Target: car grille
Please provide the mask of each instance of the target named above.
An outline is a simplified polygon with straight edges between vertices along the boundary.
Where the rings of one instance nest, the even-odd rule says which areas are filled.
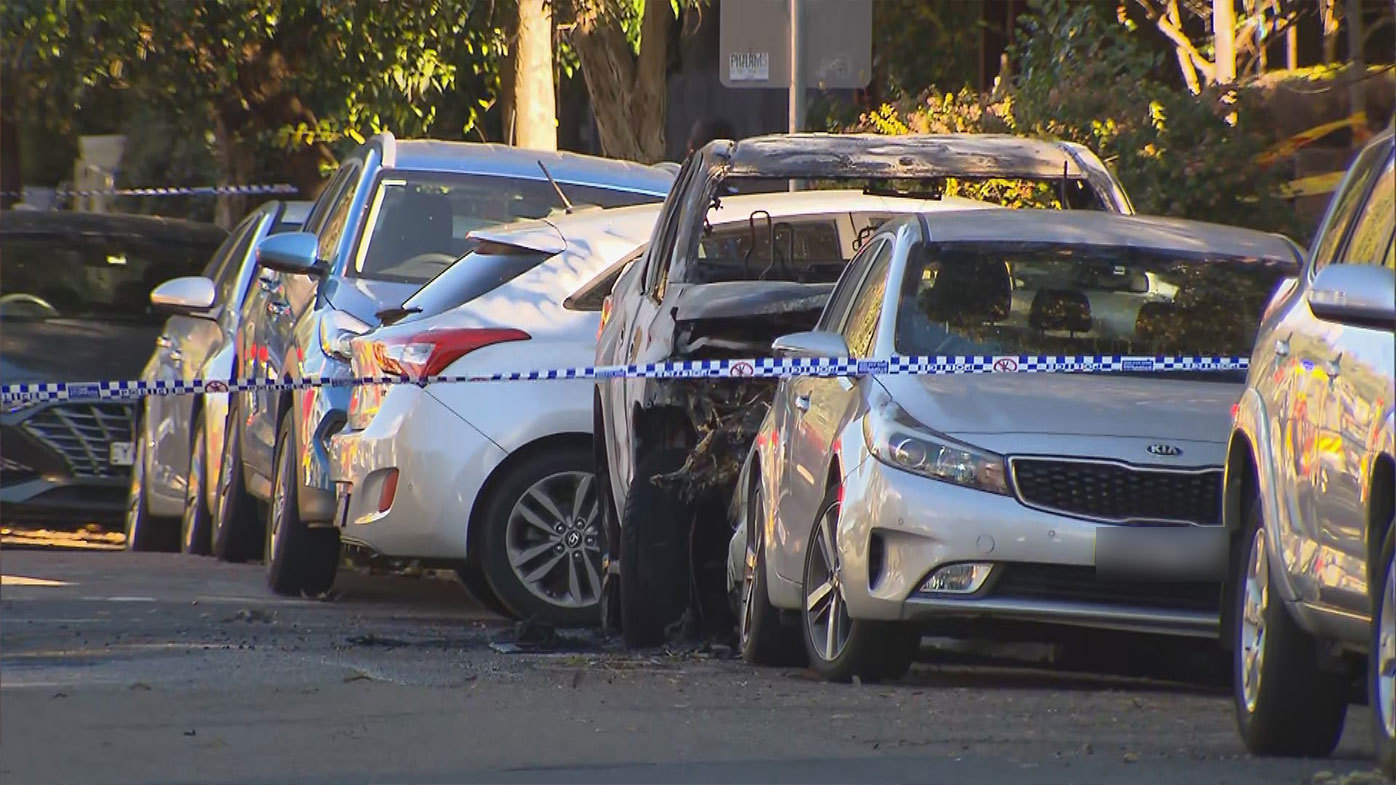
[[[110,461],[110,444],[116,441],[131,441],[133,437],[133,407],[126,403],[75,403],[52,405],[37,412],[20,426],[29,434],[62,456],[75,476],[92,478],[117,477],[129,472],[129,467],[111,466]]]
[[[1216,611],[1220,606],[1220,584],[1205,582],[1129,582],[1103,581],[1098,578],[1094,567],[1017,563],[1004,563],[996,566],[997,577],[989,591],[989,596],[1006,599],[1023,599],[1080,602],[1111,606],[1130,606],[1203,611]]]
[[[1019,499],[1028,506],[1110,522],[1165,521],[1211,525],[1220,524],[1223,473],[1220,469],[1194,472],[1136,468],[1117,463],[1035,459],[1011,459],[1011,468]]]

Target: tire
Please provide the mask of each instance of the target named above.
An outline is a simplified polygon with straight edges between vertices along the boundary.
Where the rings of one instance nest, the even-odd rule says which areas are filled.
[[[682,617],[689,603],[689,580],[688,537],[692,525],[693,509],[678,496],[655,485],[649,479],[655,475],[676,471],[683,466],[687,455],[684,449],[664,449],[638,463],[623,506],[619,537],[620,601],[622,636],[627,647],[640,648],[659,645],[666,640],[667,628]]]
[[[139,423],[135,430],[136,448],[128,493],[124,526],[127,550],[147,552],[154,551],[178,551],[178,529],[175,521],[149,514],[145,496],[145,476],[146,454],[145,442]]]
[[[511,611],[501,603],[486,579],[482,569],[478,564],[467,563],[456,567],[455,572],[458,578],[472,599],[484,609],[501,616],[509,616]]]
[[[586,447],[562,446],[533,454],[514,465],[491,492],[482,517],[474,525],[481,525],[481,567],[492,591],[513,616],[565,627],[595,627],[599,622],[603,538],[592,455]]]
[[[241,457],[239,417],[235,397],[230,402],[224,433],[223,449],[219,463],[217,503],[212,516],[213,539],[212,550],[215,557],[222,561],[241,562],[261,557],[266,536],[264,523],[257,514],[257,501],[246,491]]]
[[[206,492],[206,482],[207,470],[205,456],[207,436],[205,411],[201,408],[195,419],[193,438],[191,442],[190,464],[186,480],[185,509],[181,519],[181,546],[184,553],[196,555],[210,555],[212,547],[212,517],[208,508]]]
[[[849,618],[844,600],[836,531],[839,509],[836,487],[827,491],[807,547],[802,583],[801,631],[810,666],[815,673],[827,681],[846,682],[856,677],[862,681],[896,680],[905,675],[915,656],[920,637],[915,629],[904,623],[861,620]],[[820,629],[820,619],[825,619],[824,628]]]
[[[299,486],[295,469],[291,413],[287,412],[282,416],[277,433],[272,494],[268,518],[265,557],[269,587],[277,594],[319,596],[332,588],[340,556],[339,531],[329,527],[309,527],[300,519],[297,496]]]
[[[779,611],[769,600],[763,527],[759,523],[759,512],[763,507],[763,493],[758,485],[752,491],[747,520],[748,543],[738,612],[739,628],[739,650],[744,660],[750,664],[780,667],[799,667],[807,664],[808,659],[798,628],[782,624]]]
[[[1320,668],[1318,641],[1295,622],[1280,599],[1270,567],[1259,497],[1250,499],[1247,529],[1232,565],[1232,581],[1236,588],[1233,630],[1233,695],[1239,732],[1248,751],[1262,756],[1321,757],[1329,755],[1338,743],[1344,724],[1348,692],[1342,676]]]
[[[1384,544],[1377,562],[1371,589],[1373,616],[1368,678],[1374,743],[1378,764],[1386,774],[1396,780],[1396,560],[1396,520],[1393,520],[1387,531]]]

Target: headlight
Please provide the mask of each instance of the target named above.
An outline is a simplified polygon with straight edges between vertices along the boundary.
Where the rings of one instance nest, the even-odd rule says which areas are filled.
[[[347,362],[352,361],[352,352],[350,343],[353,338],[369,331],[371,326],[342,311],[330,310],[321,316],[319,334],[322,351],[328,356]]]
[[[1000,456],[953,441],[926,428],[888,398],[874,408],[864,417],[863,430],[867,446],[875,458],[890,466],[941,481],[1008,496],[1004,459]]]

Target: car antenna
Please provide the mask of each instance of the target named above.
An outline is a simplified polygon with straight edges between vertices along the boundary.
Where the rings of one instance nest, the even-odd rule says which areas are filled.
[[[566,213],[571,214],[574,210],[574,206],[567,197],[541,160],[538,160],[537,163],[547,179],[556,192],[564,206]]]

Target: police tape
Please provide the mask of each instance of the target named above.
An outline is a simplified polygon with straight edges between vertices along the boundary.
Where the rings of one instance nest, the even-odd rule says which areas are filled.
[[[277,194],[296,194],[300,190],[291,184],[277,184],[148,187],[128,188],[55,190],[51,192],[55,197],[127,196],[135,197],[246,195]],[[23,197],[25,192],[7,191],[0,192],[0,196],[11,197]]]
[[[874,375],[927,375],[1061,373],[1157,373],[1245,371],[1249,358],[1228,356],[1156,356],[1088,355],[1039,356],[1017,355],[930,355],[926,356],[895,356],[883,359],[826,358],[765,358],[676,361],[644,364],[517,371],[472,375],[325,377],[289,379],[189,380],[158,379],[122,381],[22,383],[0,385],[0,401],[10,404],[67,400],[109,400],[191,394],[212,394],[266,390],[283,391],[368,385],[418,385],[527,381],[589,380],[619,378],[689,379],[728,379],[809,377],[850,377]]]

